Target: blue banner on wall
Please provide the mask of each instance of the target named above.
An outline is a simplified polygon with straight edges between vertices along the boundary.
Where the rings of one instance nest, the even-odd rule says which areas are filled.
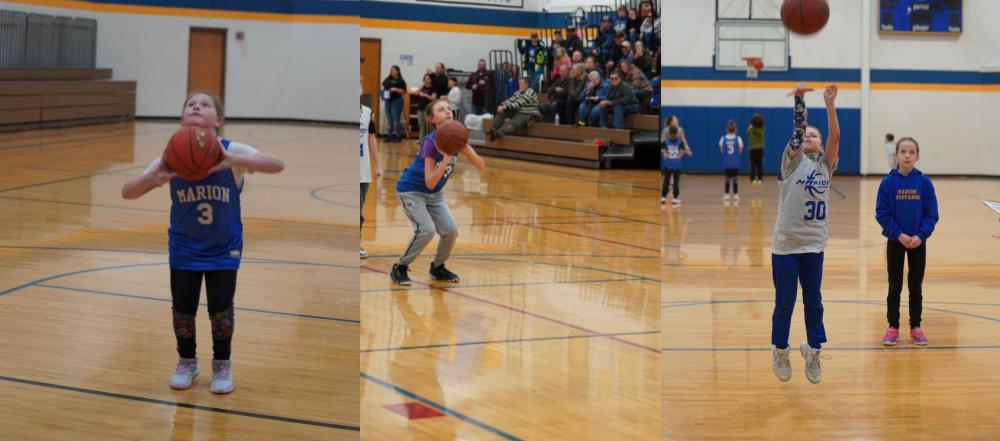
[[[962,33],[962,0],[880,0],[879,15],[879,31],[884,32],[942,34]]]

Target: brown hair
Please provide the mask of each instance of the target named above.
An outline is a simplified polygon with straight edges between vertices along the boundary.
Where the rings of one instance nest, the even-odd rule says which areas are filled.
[[[917,154],[919,155],[920,150],[919,148],[919,144],[914,138],[910,137],[904,137],[897,140],[895,148],[896,154],[898,154],[900,146],[903,142],[911,142],[915,145]]]
[[[755,113],[751,118],[751,125],[756,128],[760,128],[764,126],[764,119],[763,115],[759,113]]]
[[[212,100],[216,110],[216,112],[220,120],[224,120],[224,106],[223,102],[221,98],[210,91],[204,90],[200,90],[190,93],[186,98],[182,106],[182,113],[188,102],[193,96],[198,95],[204,95],[209,96]]]
[[[439,98],[429,103],[424,110],[425,114],[425,120],[429,128],[427,134],[433,133],[436,129],[436,123],[430,122],[429,118],[432,116],[435,105],[441,102],[448,103],[447,97],[443,98]]]
[[[730,119],[728,122],[727,127],[727,133],[735,133],[736,131],[736,125],[734,120]]]

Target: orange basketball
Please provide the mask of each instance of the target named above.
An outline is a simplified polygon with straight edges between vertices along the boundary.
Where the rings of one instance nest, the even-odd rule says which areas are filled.
[[[172,135],[164,152],[163,159],[170,170],[176,173],[181,178],[188,181],[194,181],[206,178],[210,169],[222,161],[222,149],[216,137],[208,130],[195,126],[184,126]]]
[[[464,149],[468,142],[469,135],[467,129],[461,122],[450,120],[439,125],[435,131],[436,146],[443,152],[454,155]]]
[[[797,34],[806,35],[814,34],[822,29],[828,21],[830,13],[829,6],[826,0],[784,0],[781,9],[781,16],[784,26],[790,31]]]

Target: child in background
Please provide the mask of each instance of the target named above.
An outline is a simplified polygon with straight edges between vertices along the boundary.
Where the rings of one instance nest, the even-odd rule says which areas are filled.
[[[456,78],[449,77],[448,82],[449,91],[447,97],[447,98],[452,110],[454,119],[459,121],[460,112],[462,101],[462,90],[458,87]]]
[[[665,206],[668,189],[668,185],[672,179],[673,189],[672,203],[678,206],[681,202],[679,195],[679,183],[683,156],[693,156],[690,149],[680,138],[678,126],[667,126],[667,137],[661,148],[661,172],[663,175],[663,181],[661,189],[661,205]]]
[[[750,125],[747,129],[747,133],[749,144],[751,169],[750,173],[751,185],[762,185],[764,148],[764,138],[765,132],[763,115],[757,113],[752,116]]]
[[[921,329],[922,295],[922,284],[926,260],[926,241],[933,232],[939,217],[934,187],[930,179],[913,166],[919,159],[919,145],[913,138],[905,137],[897,142],[895,155],[898,168],[890,171],[879,186],[876,207],[876,218],[883,229],[882,234],[887,237],[886,257],[889,286],[887,300],[887,318],[889,326],[881,342],[887,346],[897,345],[898,340],[900,298],[902,289],[904,256],[908,260],[909,320],[910,336],[914,344],[922,346],[929,342]]]
[[[719,146],[722,157],[722,163],[725,174],[725,192],[723,200],[730,201],[730,188],[732,185],[732,198],[737,201],[739,200],[738,187],[738,173],[740,158],[744,147],[742,138],[736,135],[736,125],[733,120],[729,120],[727,127],[727,134],[720,138]]]

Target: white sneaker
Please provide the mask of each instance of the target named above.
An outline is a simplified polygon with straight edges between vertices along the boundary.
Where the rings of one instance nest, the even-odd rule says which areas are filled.
[[[729,193],[725,193],[723,197],[723,201],[729,201],[730,199],[730,195]]]
[[[199,372],[197,361],[197,358],[190,359],[180,358],[177,364],[175,371],[171,376],[170,381],[170,388],[178,390],[185,390],[190,388],[194,379],[198,376]]]
[[[739,194],[735,194],[734,196],[733,194],[733,198],[735,201],[739,201],[740,199],[740,198]]]
[[[667,200],[665,197],[661,197],[660,202],[662,204],[666,204]]]
[[[790,381],[792,374],[789,357],[790,348],[779,349],[774,345],[771,346],[772,364],[772,369],[775,375],[780,381],[785,382]]]
[[[360,257],[361,259],[365,259],[369,256],[364,248],[361,248],[360,251]]]
[[[211,392],[214,394],[227,394],[233,391],[234,387],[231,366],[231,360],[212,360],[213,376],[213,380],[211,386]]]
[[[812,348],[809,346],[808,342],[803,342],[800,346],[800,351],[806,362],[805,369],[806,376],[811,383],[818,384],[821,380],[821,369],[820,358],[821,350]]]
[[[677,198],[672,198],[672,203],[675,205],[680,205],[681,203],[681,199]]]

